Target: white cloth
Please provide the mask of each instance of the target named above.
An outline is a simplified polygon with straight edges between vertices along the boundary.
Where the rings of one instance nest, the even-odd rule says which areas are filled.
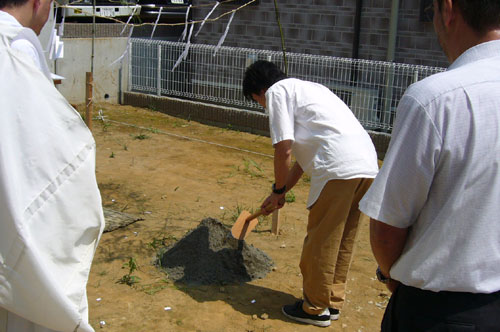
[[[311,183],[307,207],[311,206],[317,199],[323,187],[331,179],[374,178],[378,171],[377,155],[370,137],[345,103],[325,86],[315,83],[292,78],[288,78],[275,83],[266,92],[266,109],[269,114],[271,138],[273,145],[284,140],[293,140],[292,152],[303,171],[311,177]]]
[[[0,10],[0,25],[5,24],[14,27],[22,28],[19,32],[18,35],[12,38],[11,45],[12,49],[17,50],[26,54],[31,58],[35,65],[35,66],[39,68],[49,80],[52,80],[52,76],[46,62],[43,50],[38,38],[33,30],[27,28],[23,28],[22,25],[13,16],[6,12]]]
[[[95,142],[92,135],[79,115],[53,85],[33,63],[29,56],[10,47],[12,40],[23,28],[1,24],[0,29],[0,98],[1,102],[0,139],[0,307],[30,322],[32,326],[29,331],[37,331],[41,327],[59,331],[94,331],[88,322],[88,307],[86,295],[86,285],[94,253],[104,226],[104,220],[100,196],[95,175]]]
[[[410,86],[400,102],[390,145],[380,172],[360,204],[361,211],[373,218],[395,227],[404,228],[410,227],[408,240],[401,256],[390,271],[392,277],[407,285],[434,291],[446,290],[479,293],[490,293],[500,290],[500,51],[500,40],[478,45],[463,53],[450,67],[448,71],[434,75]]]

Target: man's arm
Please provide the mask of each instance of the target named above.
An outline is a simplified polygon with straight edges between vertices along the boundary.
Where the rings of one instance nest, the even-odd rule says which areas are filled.
[[[286,186],[286,191],[280,194],[272,193],[267,197],[261,205],[261,208],[268,210],[268,215],[273,209],[278,209],[284,206],[286,192],[298,181],[303,172],[299,165],[296,163],[290,170],[292,151],[291,153],[292,140],[283,140],[274,145],[274,164],[275,186],[276,189],[280,189]],[[272,209],[269,206],[271,205]]]
[[[274,168],[275,184],[276,188],[281,188],[287,184],[288,175],[290,170],[291,162],[292,149],[291,148],[293,141],[291,140],[285,140],[281,141],[274,145]]]
[[[382,273],[385,277],[390,277],[390,270],[392,266],[401,255],[406,242],[408,230],[407,228],[398,228],[384,223],[374,219],[371,219],[370,224],[370,242],[372,251]],[[388,288],[392,291],[395,289],[395,285],[388,284]]]

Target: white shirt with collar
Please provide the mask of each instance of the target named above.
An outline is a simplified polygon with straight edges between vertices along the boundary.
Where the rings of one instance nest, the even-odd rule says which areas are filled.
[[[433,291],[459,291],[477,293],[492,293],[500,289],[500,40],[480,44],[464,52],[445,72],[436,74],[410,86],[400,101],[390,145],[380,172],[360,204],[361,211],[373,218],[392,226],[409,229],[409,236],[401,257],[394,264],[390,272],[392,277],[406,285]]]

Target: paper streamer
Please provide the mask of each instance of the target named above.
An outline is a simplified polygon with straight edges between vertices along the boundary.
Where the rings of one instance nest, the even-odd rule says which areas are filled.
[[[62,19],[60,25],[59,24],[58,36],[62,37],[64,34],[64,27],[65,21],[66,9],[65,11],[63,7],[62,12]]]
[[[51,31],[49,39],[45,49],[44,52],[50,52],[53,47],[54,35],[52,32],[55,30],[56,19],[57,15],[58,7],[55,7],[54,15],[54,19],[52,23],[52,26],[50,30]]]
[[[135,14],[136,10],[137,7],[134,7],[133,11],[127,21],[122,30],[120,34],[121,35],[123,34],[130,21]],[[133,29],[133,26],[132,27]]]
[[[179,40],[180,41],[184,41],[187,33],[188,22],[188,18],[190,10],[192,5],[189,5],[186,11],[185,20],[185,26],[181,36]]]
[[[230,26],[236,12],[233,12],[226,27],[226,29],[224,33],[220,39],[218,43],[214,52],[213,56],[215,56],[218,51],[223,43],[228,33],[229,29]]]
[[[162,8],[161,6],[157,17],[157,18],[153,27],[152,32],[150,38],[151,39],[152,39],[156,28],[158,23],[161,16],[163,6]]]
[[[127,45],[125,50],[124,51],[121,56],[111,63],[109,66],[111,66],[118,62],[121,62],[126,55],[127,55],[130,47],[130,39],[134,28],[133,24],[130,30],[127,41]]]
[[[183,60],[187,57],[191,42],[190,43],[192,33],[194,26],[192,24],[189,32],[188,40],[187,42],[184,50],[176,62],[172,69],[172,73],[176,68],[181,62]]]
[[[198,35],[204,25],[206,21],[211,15],[214,11],[219,5],[220,4],[218,0],[211,10],[206,16],[202,22],[200,26],[195,35],[195,38]]]

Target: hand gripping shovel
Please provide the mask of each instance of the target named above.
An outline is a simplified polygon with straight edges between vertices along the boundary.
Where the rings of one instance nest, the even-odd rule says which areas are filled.
[[[253,230],[258,223],[258,217],[267,212],[271,212],[267,209],[262,209],[252,214],[246,210],[242,211],[237,220],[233,225],[231,229],[231,233],[233,237],[239,240],[244,240],[247,235]]]

